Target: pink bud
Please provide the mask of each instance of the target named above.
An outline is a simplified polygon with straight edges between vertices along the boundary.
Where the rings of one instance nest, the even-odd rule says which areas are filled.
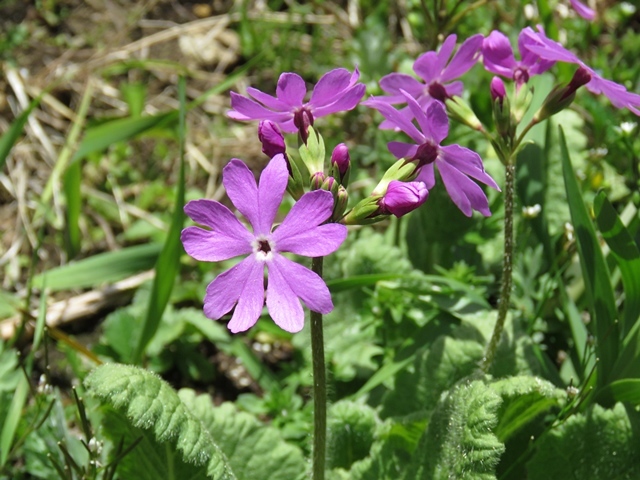
[[[498,99],[502,102],[506,95],[506,91],[504,83],[501,78],[494,76],[490,83],[490,91],[492,99],[495,101]]]
[[[381,213],[386,214],[391,214],[400,217],[414,210],[424,203],[428,196],[428,191],[424,182],[402,182],[395,180],[390,182],[384,197],[380,199],[379,204]]]
[[[581,66],[574,74],[562,98],[566,98],[573,94],[577,89],[591,81],[592,77],[591,73],[585,68]]]
[[[262,144],[262,150],[268,157],[272,158],[278,154],[285,154],[286,148],[284,138],[278,126],[269,120],[264,120],[259,123],[258,134],[259,139]]]
[[[331,162],[337,166],[339,172],[341,177],[343,177],[347,171],[350,165],[350,159],[349,152],[347,146],[343,143],[339,143],[334,149],[331,156]]]

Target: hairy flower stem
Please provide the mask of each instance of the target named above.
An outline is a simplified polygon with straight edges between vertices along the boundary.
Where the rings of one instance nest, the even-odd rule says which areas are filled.
[[[327,425],[326,424],[326,406],[327,402],[325,361],[323,331],[323,315],[317,312],[310,311],[311,333],[311,340],[313,371],[314,413],[313,468],[313,480],[324,480],[325,476]],[[312,260],[312,271],[322,277],[323,269],[323,257],[314,257]]]
[[[512,265],[514,245],[513,230],[514,185],[515,181],[515,160],[511,158],[506,162],[504,199],[505,205],[504,236],[504,244],[502,278],[500,295],[498,309],[498,317],[489,343],[486,349],[480,366],[483,372],[487,373],[492,365],[501,336],[508,311],[512,287]]]

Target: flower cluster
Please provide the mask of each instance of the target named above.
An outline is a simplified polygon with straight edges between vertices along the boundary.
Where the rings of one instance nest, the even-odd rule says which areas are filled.
[[[280,74],[275,96],[248,87],[248,98],[232,91],[229,117],[236,120],[259,120],[258,137],[269,160],[257,184],[252,173],[243,162],[234,158],[223,170],[223,182],[230,200],[252,227],[248,230],[227,207],[213,200],[190,201],[184,208],[193,221],[207,228],[192,226],[183,229],[182,241],[188,254],[200,261],[218,262],[246,254],[246,258],[215,278],[208,287],[203,307],[208,318],[219,319],[233,311],[228,326],[232,332],[245,331],[257,322],[265,305],[276,324],[292,333],[303,328],[304,318],[301,301],[311,310],[324,314],[334,308],[329,291],[321,276],[282,255],[287,252],[301,256],[322,257],[336,251],[348,235],[346,225],[374,223],[392,215],[400,217],[423,205],[436,183],[436,170],[452,202],[468,217],[475,211],[485,216],[491,215],[487,196],[480,184],[501,191],[496,181],[485,171],[479,154],[458,144],[446,144],[450,117],[487,136],[505,164],[512,161],[522,144],[523,134],[516,138],[516,128],[530,104],[531,94],[526,85],[532,76],[546,72],[557,62],[568,62],[579,66],[570,84],[554,88],[528,126],[538,123],[570,105],[581,85],[594,93],[606,95],[614,105],[640,115],[640,96],[601,76],[563,46],[547,37],[543,31],[526,27],[518,35],[518,60],[508,38],[499,31],[471,36],[456,49],[456,35],[447,36],[439,50],[422,53],[412,65],[416,76],[391,72],[379,81],[385,95],[373,96],[361,103],[378,111],[385,120],[379,126],[406,134],[412,142],[391,141],[387,149],[399,160],[388,169],[370,195],[347,211],[351,159],[347,145],[339,142],[327,162],[322,138],[314,128],[316,118],[356,108],[364,95],[366,86],[359,82],[360,72],[337,68],[322,76],[306,101],[307,87],[303,78],[292,72]],[[494,77],[489,86],[497,136],[490,135],[463,99],[463,84],[459,79],[481,59],[485,70],[514,82],[516,95],[511,101],[502,78]],[[273,227],[286,190],[297,200],[280,225]],[[298,154],[288,155],[284,133],[297,133],[302,142]],[[579,15],[592,19],[595,13],[579,1],[570,0]],[[269,278],[265,288],[265,269]]]

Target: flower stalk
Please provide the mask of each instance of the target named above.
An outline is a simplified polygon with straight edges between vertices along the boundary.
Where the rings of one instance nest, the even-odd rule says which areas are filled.
[[[505,167],[505,177],[504,194],[505,210],[504,233],[504,245],[502,275],[500,295],[498,309],[498,317],[491,338],[487,347],[480,366],[483,372],[487,373],[492,365],[504,327],[509,307],[512,285],[512,271],[514,244],[513,227],[514,196],[515,176],[515,162],[512,156],[507,161]]]
[[[323,323],[323,314],[310,310],[313,380],[314,414],[313,461],[313,480],[324,480],[325,476],[326,450],[327,427],[326,420],[326,406],[327,402],[325,357],[324,352]],[[322,278],[323,266],[323,257],[313,257],[312,262],[312,271]]]

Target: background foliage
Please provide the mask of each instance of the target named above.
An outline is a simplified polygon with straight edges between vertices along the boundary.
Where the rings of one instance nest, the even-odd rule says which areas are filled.
[[[200,308],[207,283],[234,261],[201,265],[185,255],[177,239],[184,223],[182,206],[186,200],[205,197],[227,202],[219,173],[230,157],[243,158],[257,174],[267,162],[255,134],[256,126],[227,120],[228,90],[243,92],[249,85],[271,92],[281,71],[296,71],[311,84],[330,68],[358,66],[370,95],[380,93],[377,81],[392,70],[410,73],[413,60],[453,32],[461,39],[498,28],[514,41],[523,26],[541,24],[599,72],[637,92],[640,88],[640,13],[628,2],[597,1],[598,19],[591,24],[576,16],[564,0],[418,1],[217,1],[213,2],[125,1],[104,2],[3,0],[0,4],[0,110],[0,478],[238,478],[307,478],[312,424],[310,342],[307,330],[291,336],[263,317],[247,334],[231,336],[223,323],[206,320]],[[463,217],[438,185],[423,208],[402,219],[351,231],[342,249],[326,260],[325,274],[337,308],[324,319],[331,391],[328,477],[338,479],[406,479],[639,478],[640,413],[640,179],[637,117],[581,90],[572,108],[530,131],[531,144],[518,156],[514,292],[507,326],[492,370],[485,376],[476,372],[494,323],[501,264],[503,211],[501,194],[488,191],[493,217]],[[395,133],[376,128],[381,119],[372,109],[361,108],[317,123],[328,149],[343,141],[349,145],[352,162],[351,203],[363,198],[394,159],[385,147]],[[490,75],[478,65],[464,78],[467,98],[483,122],[491,124]],[[448,140],[479,151],[489,172],[501,183],[503,168],[485,139],[454,123]],[[533,82],[538,105],[557,80],[567,82],[574,70],[561,65]]]

